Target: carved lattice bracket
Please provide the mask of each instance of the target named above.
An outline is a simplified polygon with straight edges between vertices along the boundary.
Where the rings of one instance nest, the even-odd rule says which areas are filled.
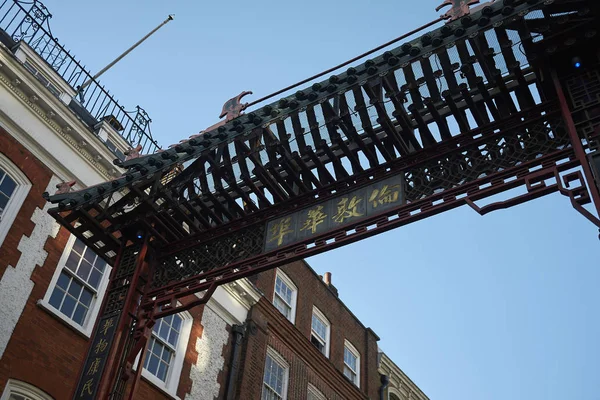
[[[527,190],[526,194],[517,196],[505,201],[495,202],[482,207],[477,206],[471,198],[467,197],[465,201],[474,211],[483,216],[491,212],[512,207],[546,195],[552,193],[557,192],[569,198],[573,208],[600,229],[600,219],[582,206],[592,203],[591,197],[583,176],[581,171],[575,171],[561,176],[557,168],[554,167],[541,170],[525,178],[525,186]],[[557,183],[550,185],[546,184],[545,179],[554,178]],[[573,186],[573,182],[579,182],[579,186]]]

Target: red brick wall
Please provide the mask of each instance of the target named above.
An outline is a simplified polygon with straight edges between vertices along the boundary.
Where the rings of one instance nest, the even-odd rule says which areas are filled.
[[[0,362],[0,393],[2,393],[8,379],[15,379],[29,383],[39,388],[58,400],[68,399],[74,387],[87,347],[88,339],[77,332],[49,312],[36,305],[36,301],[44,297],[70,234],[67,230],[61,228],[56,238],[48,238],[44,248],[48,254],[43,266],[36,268],[31,277],[34,287]],[[17,246],[23,235],[30,236],[34,226],[30,219],[35,209],[44,207],[45,201],[41,195],[46,189],[52,175],[51,171],[0,127],[0,151],[16,165],[25,174],[33,185],[0,249],[0,277],[9,265],[15,267],[21,255]],[[137,399],[169,399],[144,380],[139,388]],[[185,363],[182,378],[189,377],[189,364],[185,375]],[[195,343],[194,334],[191,335],[190,344]],[[201,309],[195,312],[201,316]]]
[[[377,399],[380,381],[377,369],[377,342],[379,338],[372,331],[361,324],[314,271],[301,261],[280,268],[292,280],[298,289],[295,320],[294,326],[282,316],[270,303],[273,297],[276,270],[265,272],[253,279],[258,288],[264,292],[266,299],[260,301],[261,307],[255,306],[252,311],[251,318],[257,327],[257,333],[248,337],[244,357],[246,363],[240,388],[256,395],[260,395],[267,344],[279,351],[290,364],[290,377],[289,398],[306,398],[306,389],[309,381],[327,396],[333,398],[347,398],[352,394],[341,395],[331,388],[340,389],[327,374],[335,374],[356,390],[354,386],[342,376],[344,343],[347,338],[360,353],[360,392],[370,398]],[[311,326],[313,306],[317,307],[328,319],[331,325],[330,355],[329,360],[318,351],[310,342]],[[293,342],[290,338],[292,333],[301,337],[301,341]],[[325,369],[324,363],[334,367],[338,371]]]
[[[42,208],[45,204],[42,194],[46,189],[52,175],[51,171],[36,159],[32,154],[0,127],[0,152],[25,174],[31,183],[32,187],[19,212],[0,249],[0,276],[2,276],[8,265],[15,266],[19,259],[21,254],[16,248],[23,235],[29,236],[34,228],[34,224],[30,219],[33,213],[36,208]]]

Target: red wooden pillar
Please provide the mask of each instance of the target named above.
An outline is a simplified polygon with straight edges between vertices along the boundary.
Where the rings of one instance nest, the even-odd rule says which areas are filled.
[[[115,264],[111,272],[109,284],[102,305],[88,348],[86,358],[80,371],[78,381],[72,396],[73,400],[112,399],[120,399],[124,394],[125,384],[117,384],[116,378],[124,374],[126,352],[130,352],[134,324],[140,299],[149,283],[151,276],[150,263],[151,253],[147,237],[135,242],[123,239],[124,244],[120,251]]]

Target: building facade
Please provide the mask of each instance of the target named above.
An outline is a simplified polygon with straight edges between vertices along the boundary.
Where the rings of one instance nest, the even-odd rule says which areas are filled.
[[[115,158],[123,159],[133,148],[150,153],[158,148],[147,131],[149,119],[141,107],[129,114],[94,80],[83,93],[75,89],[91,76],[46,30],[50,14],[40,2],[7,1],[0,5],[0,15],[11,15],[11,22],[0,23],[0,400],[59,400],[71,398],[107,284],[110,266],[58,224],[47,213],[48,206],[41,193],[87,187],[118,177],[124,172],[112,164]],[[305,262],[300,262],[219,287],[207,305],[157,321],[151,336],[136,399],[380,399],[382,367],[377,335],[359,321],[341,301],[328,273],[323,280]],[[411,398],[426,399],[416,387]]]

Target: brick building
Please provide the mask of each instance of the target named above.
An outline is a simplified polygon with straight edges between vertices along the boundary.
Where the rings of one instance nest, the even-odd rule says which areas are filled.
[[[146,153],[157,149],[148,133],[149,118],[141,108],[129,114],[94,80],[81,95],[75,88],[92,76],[48,33],[49,12],[38,2],[27,4],[10,0],[0,5],[0,16],[11,15],[0,24],[0,400],[59,400],[71,398],[106,287],[110,266],[46,214],[48,205],[41,195],[74,182],[74,190],[93,185],[121,175],[122,171],[112,163],[139,144]],[[381,386],[378,335],[363,325],[340,300],[328,274],[324,280],[302,261],[218,288],[208,304],[156,322],[136,399],[378,399]],[[404,392],[405,398],[426,399],[419,390]]]

